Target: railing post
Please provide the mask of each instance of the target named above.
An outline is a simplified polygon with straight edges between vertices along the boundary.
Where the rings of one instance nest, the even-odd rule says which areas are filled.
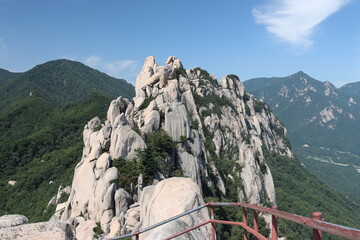
[[[321,240],[322,238],[322,233],[321,231],[317,229],[313,229],[313,233],[312,238],[314,240]],[[323,221],[322,214],[321,212],[314,212],[312,215],[312,219],[317,220]]]
[[[247,211],[245,207],[242,207],[243,215],[243,222],[246,226],[247,224]],[[244,229],[243,239],[246,240],[248,240],[247,235],[247,231]]]
[[[215,240],[215,224],[213,223],[211,223],[211,236],[212,238],[210,239]],[[213,206],[210,206],[210,212],[211,218],[213,221],[214,217],[214,211]]]
[[[254,227],[254,229],[257,233],[259,229],[258,228],[258,212],[255,210],[253,210],[254,219],[253,223]],[[254,236],[254,240],[258,240],[258,238]]]
[[[277,220],[277,217],[273,215],[272,216],[272,220],[271,235],[271,239],[273,240],[277,240],[278,238]],[[271,208],[276,210],[279,209],[275,206],[274,206]]]
[[[133,233],[135,234],[135,239],[138,240],[140,239],[139,236],[140,233],[138,232]]]

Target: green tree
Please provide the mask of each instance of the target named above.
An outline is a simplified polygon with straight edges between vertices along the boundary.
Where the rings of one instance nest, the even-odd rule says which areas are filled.
[[[169,154],[173,150],[174,144],[170,136],[164,130],[160,129],[160,130],[150,133],[147,137],[145,141],[146,145],[145,149],[138,150],[138,157],[141,164],[144,175],[144,180],[146,184],[151,184],[153,177],[156,172],[160,172],[166,176],[168,176],[173,167],[169,165],[169,164],[166,160]]]

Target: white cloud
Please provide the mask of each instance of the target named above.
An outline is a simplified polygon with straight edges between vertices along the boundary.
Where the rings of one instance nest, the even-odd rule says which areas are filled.
[[[116,75],[124,71],[125,70],[130,71],[134,71],[136,68],[136,62],[133,60],[125,60],[121,61],[117,61],[108,63],[104,66],[107,71],[111,73]]]
[[[273,34],[282,40],[290,43],[294,46],[306,49],[314,43],[311,37],[314,31],[315,27],[331,15],[339,10],[352,0],[272,0],[272,4],[255,7],[253,10],[253,14],[257,23],[265,25],[267,31]]]
[[[140,70],[138,65],[136,61],[134,60],[125,60],[107,61],[102,58],[102,57],[95,55],[87,57],[80,61],[87,65],[91,67],[99,70],[106,73],[111,76],[119,78],[122,78],[133,83],[135,82],[135,78],[139,72]]]
[[[98,66],[99,62],[100,64],[101,58],[102,57],[96,56],[89,56],[91,57],[87,57],[84,61],[85,64],[89,66],[94,68],[94,67]]]
[[[141,69],[136,60],[126,60],[106,61],[103,57],[96,55],[85,57],[80,57],[73,55],[64,55],[60,58],[79,61],[92,68],[96,69],[109,75],[117,78],[121,78],[127,80],[128,82],[135,83],[136,76],[137,76]]]

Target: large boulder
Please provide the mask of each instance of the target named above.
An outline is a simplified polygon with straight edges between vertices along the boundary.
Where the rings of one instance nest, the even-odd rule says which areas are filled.
[[[156,231],[155,231],[149,235],[146,239],[147,240],[151,240],[166,239],[167,237],[172,236],[182,231],[191,227],[186,223],[183,221],[179,219],[162,226]],[[178,240],[205,240],[210,238],[205,238],[202,234],[197,231],[193,231],[186,233],[176,238]]]
[[[12,215],[5,215],[0,217],[0,229],[3,228],[5,228],[17,226],[28,223],[28,219],[26,216],[14,214],[10,214]]]
[[[136,97],[134,98],[135,106],[139,107],[144,100],[146,96],[144,91],[143,90],[143,89],[146,85],[148,81],[154,74],[154,67],[156,67],[155,58],[152,56],[150,56],[145,59],[143,67],[138,77],[137,78],[135,86]]]
[[[3,240],[50,240],[48,239],[55,240],[76,240],[75,235],[75,231],[73,227],[69,224],[64,223],[60,222],[42,222],[40,223],[26,224],[14,227],[0,229],[0,239]]]
[[[117,116],[121,114],[119,113],[124,113],[126,110],[128,103],[124,98],[120,97],[111,102],[107,112],[107,118],[110,123],[113,124]]]
[[[79,224],[76,228],[76,239],[79,240],[93,240],[94,236],[94,232],[93,229],[98,226],[97,225],[96,222],[92,220],[87,220],[89,221],[84,221]]]
[[[161,181],[157,185],[144,188],[144,190],[140,200],[140,217],[143,229],[167,219],[204,204],[200,191],[199,186],[189,178],[179,178],[175,177]],[[200,210],[183,217],[178,222],[179,224],[175,231],[177,232],[184,230],[189,226],[193,226],[203,222],[209,219],[208,210],[204,208]],[[166,224],[160,228],[152,230],[141,235],[141,239],[146,239],[151,236],[153,236],[149,239],[158,239],[158,236],[162,236],[167,232],[171,236],[174,232],[174,224]],[[193,236],[201,236],[205,239],[210,239],[210,226],[206,225],[194,231]],[[200,238],[185,238],[188,239],[203,239],[199,237]]]
[[[136,149],[141,149],[145,147],[145,143],[141,136],[137,133],[128,125],[121,120],[121,116],[124,116],[119,114],[118,118],[120,118],[120,124],[113,131],[111,136],[110,151],[110,155],[112,159],[115,159],[121,157],[125,159],[132,159],[137,156]],[[125,122],[125,117],[123,117]],[[117,122],[115,119],[115,123]]]

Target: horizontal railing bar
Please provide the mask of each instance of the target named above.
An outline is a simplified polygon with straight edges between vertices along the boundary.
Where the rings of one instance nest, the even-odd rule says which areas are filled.
[[[268,240],[268,238],[267,238],[258,232],[257,232],[252,228],[246,225],[242,222],[235,222],[231,221],[217,220],[213,219],[215,220],[211,220],[210,222],[219,224],[234,225],[239,226],[243,228],[247,231],[254,235],[256,237],[261,240]]]
[[[134,233],[129,234],[121,236],[111,238],[107,238],[107,240],[115,240],[122,239],[126,237],[130,237],[141,234],[148,231],[158,227],[162,225],[170,222],[177,219],[192,213],[201,209],[209,206],[210,205],[210,201],[209,203],[207,203],[198,207],[192,209],[180,214],[170,218],[158,223],[143,229],[137,232],[136,234]]]
[[[137,234],[131,233],[123,235],[117,237],[109,238],[104,239],[106,240],[110,240],[117,239],[115,240],[119,239],[123,239],[128,237],[132,237],[136,235]]]
[[[137,232],[107,239],[108,240],[116,240],[135,236],[153,229],[187,215],[206,207],[211,206],[239,206],[243,207],[248,208],[269,214],[297,223],[304,226],[319,230],[338,236],[353,240],[357,240],[360,239],[360,230],[330,223],[329,222],[321,221],[289,213],[274,209],[272,209],[253,204],[244,203],[220,202],[209,202],[205,204],[180,214],[156,224],[148,227]],[[217,223],[222,224],[237,225],[242,227],[249,232],[260,239],[266,240],[267,238],[257,232],[253,229],[241,222],[235,222],[219,220],[213,220],[213,219],[199,224],[189,229],[182,232],[177,235],[166,239],[170,239],[183,234],[200,227],[209,223]]]
[[[261,234],[250,227],[241,222],[224,221],[222,220],[211,219],[197,225],[187,229],[172,236],[164,239],[165,240],[169,240],[184,234],[196,229],[207,224],[212,223],[229,225],[233,225],[240,226],[245,229],[249,232],[255,236],[260,240],[268,240],[268,238],[267,238]]]
[[[360,230],[343,226],[338,225],[323,221],[316,220],[294,214],[289,213],[274,209],[264,207],[253,204],[243,203],[232,203],[214,202],[210,202],[210,206],[239,206],[257,210],[261,212],[264,212],[284,219],[303,225],[311,228],[316,229],[338,236],[353,240],[360,239]]]
[[[206,221],[201,223],[197,225],[187,229],[172,236],[164,239],[165,240],[169,240],[184,234],[191,231],[203,226],[207,224],[211,223],[212,220],[208,220]]]
[[[141,233],[145,232],[162,225],[177,219],[189,214],[190,214],[201,209],[209,206],[210,204],[211,203],[206,203],[208,204],[202,205],[193,209],[187,211],[183,213],[170,218],[159,223],[146,228],[138,232]]]

